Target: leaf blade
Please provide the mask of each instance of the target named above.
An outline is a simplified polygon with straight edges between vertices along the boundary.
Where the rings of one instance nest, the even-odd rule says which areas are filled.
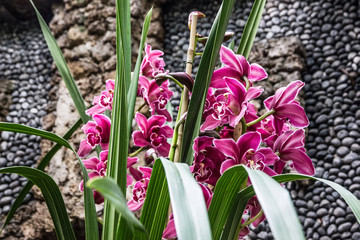
[[[62,197],[59,189],[55,182],[50,176],[43,172],[39,170],[28,167],[18,166],[20,167],[9,167],[0,169],[0,173],[15,173],[27,178],[39,187],[44,197],[46,203],[48,207],[55,229],[56,234],[58,239],[65,240],[75,240],[76,238],[69,219],[66,209],[64,201]]]
[[[200,61],[198,72],[196,76],[188,111],[187,118],[185,122],[184,130],[180,152],[180,161],[189,165],[192,165],[192,150],[191,145],[193,141],[198,135],[200,127],[203,108],[212,75],[216,62],[217,57],[222,43],[226,28],[228,22],[235,2],[235,0],[227,0],[229,1],[224,1],[212,26],[209,37],[206,43],[203,55]]]

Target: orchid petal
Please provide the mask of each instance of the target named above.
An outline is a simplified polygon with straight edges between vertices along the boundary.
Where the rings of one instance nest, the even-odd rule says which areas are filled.
[[[159,126],[159,127],[163,126],[166,121],[166,118],[164,116],[158,115],[154,115],[156,116],[152,116],[147,120],[147,124],[148,128],[147,130],[148,132],[151,128],[151,127],[155,126]]]
[[[172,220],[170,220],[163,233],[162,238],[167,239],[172,239],[176,237],[177,236],[174,220],[173,218]]]
[[[299,129],[295,131],[285,140],[286,141],[282,144],[281,148],[284,149],[298,148],[302,148],[304,145],[305,136],[305,132],[303,129]]]
[[[127,168],[128,168],[137,163],[138,162],[138,158],[136,157],[128,157],[127,160]]]
[[[239,156],[239,149],[237,145],[233,139],[216,139],[213,141],[216,148],[221,152],[227,156],[233,158],[238,163],[240,163],[241,156]]]
[[[205,121],[201,126],[200,130],[203,132],[206,130],[209,130],[214,129],[219,126],[221,125],[221,121],[216,119],[211,115],[207,116],[207,117]]]
[[[131,211],[134,211],[132,212],[139,210],[142,206],[144,202],[142,201],[137,203],[136,201],[135,203],[133,199],[131,199],[131,200],[127,202],[127,205]]]
[[[147,119],[144,115],[139,112],[138,111],[135,115],[135,120],[142,132],[146,135],[148,131],[148,121]]]
[[[100,161],[97,157],[93,157],[91,158],[86,160],[82,160],[83,163],[86,169],[90,169],[95,170],[97,169],[97,165],[101,162]]]
[[[260,81],[268,77],[268,75],[265,70],[264,68],[259,65],[255,63],[250,65],[250,74],[248,75],[248,79],[251,81]]]
[[[106,162],[108,159],[108,150],[103,150],[105,151],[101,151],[99,157],[100,157],[100,161],[102,162]]]
[[[88,155],[92,150],[93,149],[91,145],[88,143],[86,139],[84,141],[83,139],[80,143],[79,149],[77,153],[78,153],[79,157],[83,158],[84,157]]]
[[[220,54],[220,61],[229,67],[239,71],[240,75],[243,75],[243,69],[238,60],[234,52],[230,49],[222,45],[221,47]]]
[[[108,79],[106,82],[106,90],[108,91],[112,90],[113,92],[115,85],[115,80],[111,79]]]
[[[133,182],[133,177],[132,179],[131,175],[127,174],[127,187],[130,186]]]
[[[241,80],[241,76],[238,71],[231,68],[225,66],[219,69],[214,71],[210,84],[210,87],[217,88],[226,88],[226,85],[224,81],[224,77],[234,78],[238,80],[239,81]]]
[[[209,146],[211,146],[214,138],[206,136],[200,136],[202,137],[198,137],[194,140],[193,149],[196,154],[199,154],[199,151],[204,149]]]
[[[144,136],[144,134],[140,131],[134,131],[132,135],[134,144],[135,144],[135,146],[141,147],[145,147],[149,145],[150,144],[146,139]]]
[[[100,114],[104,113],[104,112],[107,108],[100,105],[101,104],[97,104],[95,105],[87,110],[86,109],[86,114],[90,116],[94,115],[95,114]]]
[[[101,135],[102,143],[107,143],[109,142],[110,134],[111,125],[111,121],[107,116],[98,114],[94,114],[93,117],[98,126],[100,126],[102,129]]]
[[[303,108],[297,104],[295,103],[291,103],[289,104],[283,105],[276,107],[275,112],[275,118],[281,118],[279,119],[285,118],[289,118],[289,121],[293,126],[298,127],[306,127],[309,125],[309,121],[307,117]]]
[[[220,173],[222,174],[229,168],[237,164],[235,160],[233,159],[229,159],[225,161],[221,164]]]
[[[160,156],[167,157],[169,153],[171,145],[167,142],[164,142],[157,148],[156,149],[158,152]]]
[[[261,135],[257,132],[248,132],[241,136],[240,137],[237,142],[236,144],[237,144],[239,151],[239,158],[241,159],[244,154],[249,150],[252,149],[256,151],[259,147],[261,142]]]
[[[250,87],[247,92],[246,94],[245,101],[248,101],[256,98],[259,97],[264,90],[260,87]]]
[[[286,162],[279,160],[281,161],[276,162],[274,165],[274,171],[279,174],[281,174],[286,164]]]
[[[263,162],[267,165],[272,165],[277,161],[279,160],[279,156],[273,152],[270,148],[261,148],[256,152],[259,152],[263,154],[265,158],[265,160]]]
[[[290,159],[293,163],[294,167],[296,171],[302,174],[311,175],[311,176],[315,174],[315,169],[313,165],[312,160],[307,156],[305,152],[304,152],[299,149],[289,149],[287,150],[283,150],[280,155],[280,159],[284,161],[289,161]]]
[[[291,82],[285,89],[281,88],[281,91],[277,90],[279,91],[278,98],[276,94],[275,93],[276,102],[276,106],[280,106],[280,105],[292,102],[296,97],[299,92],[305,84],[304,82],[298,80],[298,81]],[[279,96],[280,95],[282,96]]]
[[[239,62],[242,69],[242,75],[249,76],[250,72],[250,65],[249,63],[243,55],[236,55],[236,57],[238,61]]]

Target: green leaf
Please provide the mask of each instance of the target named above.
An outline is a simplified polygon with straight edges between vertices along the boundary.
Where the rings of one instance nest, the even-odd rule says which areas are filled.
[[[235,0],[229,0],[223,2],[217,16],[211,29],[209,37],[206,43],[203,55],[200,62],[193,89],[186,120],[184,130],[180,153],[180,161],[191,165],[193,160],[192,148],[191,147],[195,138],[198,136],[200,127],[204,104],[211,79],[221,45],[222,44],[226,28],[235,2]]]
[[[0,173],[13,173],[18,174],[32,181],[35,185],[39,187],[43,195],[53,221],[57,238],[60,239],[67,240],[76,239],[74,232],[72,228],[62,196],[58,187],[55,182],[50,176],[43,172],[39,170],[21,166],[19,167],[9,167],[0,169]]]
[[[211,229],[212,229],[213,239],[219,239],[223,231],[224,225],[228,217],[231,212],[231,208],[235,200],[235,197],[241,189],[245,182],[246,187],[247,173],[244,171],[240,171],[239,167],[237,166],[231,168],[224,172],[224,173],[218,181],[215,187],[214,192],[213,198],[209,207],[209,217]]]
[[[32,0],[30,2],[34,8],[42,30],[45,39],[51,54],[60,74],[62,77],[70,94],[72,98],[76,108],[80,116],[84,124],[91,118],[85,113],[86,109],[84,100],[81,95],[79,91],[64,58],[60,49],[48,26],[35,6]]]
[[[127,121],[128,114],[127,99],[127,93],[129,88],[131,76],[131,39],[130,16],[130,0],[116,0],[116,46],[117,62],[115,83],[113,104],[112,119],[108,159],[107,176],[114,179],[119,186],[123,194],[126,195],[126,184],[127,180],[126,175],[127,167],[126,169],[127,162],[128,148],[130,132],[128,129],[132,123]],[[104,220],[102,237],[103,239],[112,240],[116,239],[117,229],[117,225],[119,221],[119,217],[114,207],[110,205],[108,201],[105,201],[104,214]]]
[[[241,40],[238,48],[237,53],[243,55],[246,59],[248,58],[255,38],[257,31],[262,15],[263,10],[266,2],[266,0],[255,0],[251,11],[243,32]]]
[[[214,234],[214,239],[236,239],[239,233],[242,215],[248,200],[256,194],[266,216],[273,233],[275,239],[304,239],[303,233],[288,191],[275,181],[269,176],[262,172],[250,169],[242,165],[238,165],[226,170],[219,180],[215,188],[214,195],[209,210],[210,223]],[[253,185],[241,191],[242,186],[246,186],[248,175]],[[234,183],[237,186],[233,187]],[[221,218],[218,221],[217,217]]]
[[[286,240],[290,239],[294,240],[298,239],[300,240],[305,239],[297,214],[288,190],[284,188],[277,182],[264,172],[250,169],[245,166],[242,167],[247,171],[258,200],[263,210],[273,234],[274,238],[278,240]]]
[[[135,228],[139,229],[146,233],[146,231],[144,227],[129,209],[125,198],[120,189],[114,180],[109,178],[95,178],[90,180],[87,184],[87,186],[94,189],[99,192],[102,196],[110,202],[110,203],[126,222],[128,228],[129,226],[132,232],[133,232]]]
[[[170,197],[178,239],[192,240],[201,239],[212,239],[210,226],[204,197],[200,187],[192,175],[187,164],[179,163],[174,163],[161,157],[161,160],[167,179]]]
[[[139,47],[138,55],[131,82],[130,87],[128,94],[128,99],[127,99],[129,104],[128,117],[129,128],[129,132],[131,132],[131,124],[133,119],[133,115],[135,106],[137,92],[139,75],[140,75],[140,70],[142,58],[142,51],[143,51],[148,32],[149,26],[151,21],[152,11],[152,7],[147,14],[144,20],[142,32],[141,39]]]
[[[87,171],[83,163],[77,154],[77,153],[69,143],[63,138],[53,133],[48,132],[38,129],[18,124],[10,123],[4,123],[0,122],[0,131],[6,131],[17,132],[27,134],[40,136],[41,137],[55,142],[59,144],[68,148],[74,152],[79,162],[83,177],[84,184],[85,186],[89,178]],[[97,218],[94,200],[92,190],[86,187],[84,189],[84,195],[85,217],[85,221],[86,239],[92,239],[97,240],[99,236],[98,231]]]
[[[147,190],[145,201],[143,207],[140,220],[143,224],[149,234],[149,239],[161,239],[164,230],[168,219],[168,213],[170,200],[169,195],[165,173],[160,160],[156,160],[154,165],[149,183]]]
[[[168,160],[162,158],[155,161],[150,181],[148,186],[147,193],[142,212],[140,221],[143,223],[149,234],[149,239],[161,239],[168,218],[169,202],[169,194],[171,201],[177,234],[178,238],[187,240],[196,239],[211,239],[211,232],[207,213],[206,206],[201,188],[190,173],[188,165],[180,163],[174,163]]]
[[[30,181],[28,182],[27,182],[23,189],[22,189],[12,205],[7,215],[4,223],[2,227],[3,230],[7,224],[8,224],[19,207],[33,186],[34,184]],[[57,144],[53,146],[47,154],[41,159],[39,164],[37,167],[38,170],[44,171],[45,168],[49,163],[52,158],[62,146],[62,145],[57,143]],[[80,118],[65,134],[62,139],[68,140],[72,135],[80,126],[82,124],[82,120]]]

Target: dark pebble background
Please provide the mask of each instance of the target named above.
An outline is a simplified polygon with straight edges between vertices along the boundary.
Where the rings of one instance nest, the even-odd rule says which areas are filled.
[[[306,61],[307,68],[302,74],[302,80],[306,82],[304,89],[306,105],[305,109],[310,121],[308,136],[306,142],[306,148],[316,167],[316,176],[331,180],[343,186],[360,198],[360,70],[360,14],[359,1],[315,1],[273,0],[266,3],[256,40],[257,41],[288,36],[295,36],[300,39],[307,52]],[[336,192],[319,182],[311,183],[309,187],[295,182],[288,185],[307,239],[319,240],[344,239],[360,239],[359,225],[350,209]],[[164,46],[166,67],[171,71],[184,71],[189,33],[187,25],[187,18],[189,13],[194,10],[200,11],[207,15],[207,19],[201,19],[198,25],[198,33],[208,34],[217,11],[220,5],[219,1],[197,0],[199,1],[171,1],[164,7],[164,24],[166,36]],[[238,1],[228,26],[228,30],[235,32],[236,39],[238,44],[248,16],[250,12],[253,1]],[[273,239],[269,226],[265,222],[249,234],[250,239]],[[174,95],[173,105],[178,105],[180,101],[180,94],[178,90]],[[197,71],[198,57],[193,72]]]
[[[5,80],[12,80],[14,83],[12,94],[12,101],[6,121],[9,122],[23,124],[37,128],[41,128],[42,117],[46,115],[47,104],[48,100],[48,93],[52,76],[52,59],[37,22],[25,22],[13,24],[0,23],[0,81]],[[0,159],[0,167],[13,166],[17,165],[33,167],[41,154],[40,141],[40,137],[8,132],[1,132]],[[10,205],[27,181],[27,179],[15,174],[0,174],[0,214],[5,214],[10,210]],[[25,200],[27,201],[32,197],[29,193]]]

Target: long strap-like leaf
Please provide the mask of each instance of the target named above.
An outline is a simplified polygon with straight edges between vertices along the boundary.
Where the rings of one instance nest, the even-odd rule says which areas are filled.
[[[248,58],[253,44],[262,15],[263,10],[266,2],[266,0],[255,0],[251,11],[243,32],[240,43],[238,48],[237,53],[243,55],[246,59]]]
[[[83,177],[84,184],[86,184],[89,178],[87,171],[83,163],[77,153],[69,143],[63,138],[53,133],[38,129],[18,124],[10,123],[0,123],[0,131],[8,131],[21,133],[40,136],[41,137],[55,142],[64,146],[68,148],[74,152],[79,162]],[[96,240],[99,238],[96,212],[94,200],[92,190],[85,186],[84,191],[84,195],[85,217],[86,239],[91,239]]]
[[[58,45],[49,28],[39,12],[32,1],[30,1],[35,11],[40,24],[41,29],[50,52],[57,67],[59,72],[63,79],[70,94],[72,98],[76,108],[80,116],[85,124],[91,118],[85,113],[86,109],[85,103],[79,91],[64,58],[60,49]]]
[[[244,210],[248,200],[256,194],[266,216],[275,239],[304,239],[303,233],[299,222],[290,196],[287,190],[269,176],[259,171],[252,170],[242,165],[238,165],[226,170],[219,180],[216,186],[211,204],[209,208],[209,215],[211,224],[214,234],[214,239],[225,239],[232,240],[237,238],[240,230],[239,228]],[[250,178],[252,185],[247,191],[244,190],[239,193],[242,185],[247,182],[247,175]],[[236,185],[237,191],[230,186]],[[215,218],[219,216],[219,221]],[[230,187],[229,191],[226,190]]]
[[[130,124],[127,120],[128,113],[127,98],[127,93],[130,85],[131,75],[131,44],[130,21],[130,0],[116,0],[116,47],[117,63],[112,114],[112,120],[108,160],[107,176],[114,179],[119,186],[123,194],[126,195],[126,184],[127,180],[126,175],[127,168],[126,167],[127,163],[128,147],[130,132],[128,129]],[[104,220],[102,238],[109,240],[116,240],[117,226],[119,221],[119,217],[113,206],[112,207],[106,199],[105,203],[104,214]]]
[[[54,224],[56,234],[58,239],[65,240],[75,240],[76,238],[70,222],[64,202],[62,196],[58,187],[53,179],[45,173],[39,170],[27,167],[20,166],[18,167],[8,167],[0,169],[0,173],[13,173],[18,174],[28,179],[38,186],[42,193],[49,210],[52,219]]]
[[[140,70],[142,58],[142,51],[143,51],[148,32],[152,14],[152,7],[147,14],[144,20],[142,32],[141,39],[139,47],[138,55],[136,63],[132,77],[130,86],[127,98],[129,106],[128,111],[128,120],[127,118],[129,125],[129,133],[131,130],[131,125],[134,114],[135,105],[137,92],[139,75],[140,74]]]
[[[132,232],[135,228],[141,230],[146,234],[146,231],[144,227],[129,209],[127,206],[126,200],[120,189],[113,179],[107,178],[95,178],[90,180],[87,185],[92,188],[99,192],[104,198],[108,200],[111,204],[122,217],[126,222],[128,228],[129,226]]]
[[[149,233],[150,239],[161,239],[167,217],[169,203],[168,194],[170,196],[174,217],[176,230],[178,239],[194,240],[199,239],[212,239],[206,206],[202,191],[189,170],[188,165],[180,163],[174,163],[163,158],[156,160],[154,165],[141,217],[141,221]]]
[[[182,162],[191,165],[193,160],[192,146],[194,139],[198,136],[200,127],[204,104],[211,79],[221,45],[222,44],[226,28],[235,2],[235,0],[224,0],[213,25],[200,62],[193,89],[188,111],[187,117],[185,122],[184,133],[181,145],[180,160]]]
[[[9,223],[15,213],[33,186],[34,184],[30,181],[28,182],[27,182],[23,189],[22,189],[12,205],[7,215],[4,223],[2,227],[2,229],[4,229],[8,223]],[[50,150],[40,161],[38,166],[37,167],[38,170],[44,171],[45,168],[49,163],[52,158],[62,146],[61,144],[57,143]],[[72,135],[80,126],[82,124],[82,120],[80,118],[65,134],[62,139],[68,140]]]

